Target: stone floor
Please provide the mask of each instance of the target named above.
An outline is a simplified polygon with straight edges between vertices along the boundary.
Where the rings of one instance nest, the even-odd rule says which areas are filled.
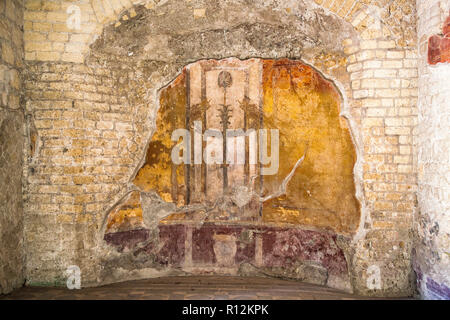
[[[84,288],[80,290],[69,290],[65,288],[39,287],[23,287],[6,296],[0,297],[0,299],[37,299],[54,300],[77,299],[98,299],[102,300],[117,299],[178,300],[229,300],[239,299],[248,300],[352,300],[365,298],[340,292],[326,287],[298,282],[269,278],[202,276],[204,277],[190,276],[192,277],[168,277],[144,280],[130,281],[92,288]]]

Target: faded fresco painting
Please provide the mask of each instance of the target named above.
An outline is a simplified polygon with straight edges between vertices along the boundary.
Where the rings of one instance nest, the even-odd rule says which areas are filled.
[[[215,268],[233,268],[246,261],[252,261],[256,266],[274,267],[298,260],[283,255],[283,246],[302,248],[298,253],[300,259],[312,260],[333,272],[346,272],[346,263],[342,251],[336,244],[336,235],[349,236],[357,229],[360,216],[359,202],[356,198],[353,171],[356,155],[347,121],[340,116],[341,98],[335,86],[311,67],[295,60],[227,59],[200,61],[187,66],[175,80],[160,91],[159,109],[156,122],[157,128],[148,146],[145,162],[137,172],[133,182],[139,191],[134,191],[112,209],[108,217],[105,240],[120,250],[136,250],[140,253],[157,251],[166,257],[167,263],[193,269],[200,266]]]

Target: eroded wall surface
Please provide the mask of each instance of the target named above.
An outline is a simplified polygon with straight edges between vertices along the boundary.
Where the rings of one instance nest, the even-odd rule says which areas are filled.
[[[161,90],[155,131],[146,149],[145,161],[132,181],[139,191],[132,191],[108,214],[104,240],[120,252],[133,251],[143,261],[154,255],[160,265],[202,274],[213,272],[229,274],[250,274],[249,265],[254,273],[291,277],[315,283],[349,289],[348,269],[344,251],[338,244],[346,236],[348,241],[356,233],[360,218],[360,206],[355,194],[355,182],[353,171],[356,161],[356,153],[347,120],[340,116],[342,100],[337,88],[311,67],[297,60],[284,59],[274,60],[229,58],[221,60],[203,60],[187,66],[173,82]],[[262,153],[271,154],[270,161],[261,163]],[[181,143],[171,135],[181,130]],[[207,137],[209,130],[215,130],[215,140]]]
[[[24,138],[24,116],[21,95],[22,82],[20,73],[23,68],[23,5],[22,1],[5,0],[0,2],[0,180],[1,184],[0,203],[0,294],[8,293],[14,289],[23,285],[24,279],[23,246],[23,217],[22,194],[22,173]]]
[[[417,275],[417,287],[422,297],[426,299],[450,299],[450,221],[449,217],[450,209],[449,195],[450,191],[450,171],[449,167],[450,159],[450,97],[448,81],[450,75],[448,26],[450,19],[450,1],[418,1],[418,35],[420,40],[419,47],[420,58],[419,63],[419,123],[417,131],[418,163],[418,177],[419,181],[418,200],[419,210],[417,216],[415,229],[417,234],[414,259],[415,268]]]
[[[414,290],[410,255],[412,246],[411,230],[417,184],[413,158],[412,137],[416,116],[416,85],[417,71],[415,43],[415,6],[413,1],[403,1],[401,6],[395,1],[257,1],[244,4],[239,1],[131,1],[134,6],[121,1],[27,2],[25,28],[27,72],[26,77],[27,111],[31,112],[29,140],[36,142],[32,159],[26,163],[26,213],[25,236],[27,248],[27,280],[29,284],[64,284],[66,267],[77,264],[82,271],[82,286],[166,274],[165,263],[184,261],[186,256],[181,249],[183,241],[192,243],[192,239],[206,239],[201,251],[193,248],[192,259],[199,261],[228,263],[219,252],[239,242],[239,258],[261,257],[258,247],[277,253],[290,238],[295,239],[291,247],[302,245],[312,234],[281,229],[277,247],[270,247],[271,238],[257,240],[255,246],[248,230],[237,230],[214,237],[214,228],[191,233],[182,228],[141,231],[132,234],[135,243],[146,237],[148,232],[157,232],[164,240],[171,234],[179,235],[166,252],[177,252],[171,256],[140,259],[143,253],[135,255],[126,245],[120,250],[104,241],[110,211],[122,210],[130,214],[129,225],[133,226],[145,206],[159,206],[151,196],[141,199],[141,209],[136,201],[134,177],[145,161],[148,146],[155,131],[160,90],[176,78],[185,66],[199,60],[235,57],[241,60],[256,58],[300,60],[313,66],[336,85],[342,95],[342,115],[348,119],[356,154],[356,162],[353,170],[355,197],[359,200],[361,217],[356,227],[354,219],[343,224],[356,229],[349,242],[333,238],[319,230],[315,237],[325,247],[329,246],[333,261],[344,261],[336,245],[349,255],[345,257],[351,288],[357,293],[377,295],[408,295]],[[78,5],[81,14],[79,30],[67,22],[69,5]],[[321,268],[311,268],[318,279],[325,279]],[[167,190],[171,198],[177,196],[178,190]],[[153,227],[163,217],[153,215]],[[114,243],[123,243],[123,237],[109,239]],[[287,261],[295,251],[283,252]],[[213,242],[223,243],[214,252]],[[341,262],[334,270],[345,270]]]

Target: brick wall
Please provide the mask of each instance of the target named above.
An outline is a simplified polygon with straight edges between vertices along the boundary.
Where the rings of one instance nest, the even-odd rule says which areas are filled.
[[[99,271],[95,268],[97,254],[94,250],[98,243],[99,226],[102,222],[102,212],[107,210],[114,198],[127,183],[137,161],[137,147],[135,141],[139,141],[139,132],[136,132],[140,115],[123,99],[123,92],[116,90],[116,80],[122,76],[123,70],[114,70],[98,67],[94,69],[82,65],[61,63],[29,64],[28,72],[33,75],[39,75],[25,81],[25,91],[29,99],[27,103],[27,111],[31,113],[38,138],[39,150],[27,165],[28,189],[25,198],[27,215],[25,227],[27,276],[27,281],[32,284],[60,284],[64,282],[64,276],[59,271],[69,265],[75,264],[83,268],[85,281],[93,281],[89,274]]]
[[[448,82],[450,75],[450,64],[444,59],[436,59],[435,47],[430,39],[437,37],[444,39],[445,32],[444,28],[449,21],[450,9],[450,1],[446,0],[417,1],[418,9],[419,67],[419,124],[417,129],[416,140],[418,151],[418,179],[419,183],[418,198],[419,211],[416,218],[415,227],[417,237],[415,251],[415,268],[418,278],[418,288],[423,298],[430,299],[450,299],[450,277],[449,273],[450,259],[449,255],[450,241],[449,237],[450,229],[449,221],[450,203],[449,199],[450,186],[449,182],[450,118],[450,96]],[[445,48],[441,47],[443,49],[442,56],[444,56]]]
[[[151,89],[135,81],[139,76],[139,68],[130,66],[126,54],[122,54],[116,70],[84,62],[96,49],[90,46],[105,28],[112,30],[135,20],[138,9],[131,5],[140,1],[42,1],[30,0],[26,2],[25,23],[25,56],[28,66],[26,90],[27,110],[34,120],[30,126],[38,136],[35,152],[26,166],[27,184],[25,193],[27,218],[25,229],[27,244],[27,278],[30,283],[63,283],[65,267],[77,263],[92,284],[99,280],[99,261],[112,253],[101,248],[99,233],[106,212],[128,188],[128,182],[141,159],[152,125],[154,91],[168,82],[185,63],[203,58],[232,56],[249,57],[259,52],[255,48],[239,47],[213,49],[205,42],[203,51],[189,53],[179,50],[183,57],[161,55],[162,64],[146,75],[153,81]],[[309,49],[297,54],[298,46],[290,51],[260,51],[266,57],[300,56],[336,82],[345,98],[345,113],[351,120],[358,158],[355,174],[358,198],[361,202],[362,220],[351,245],[353,254],[349,257],[354,290],[358,293],[380,295],[410,295],[413,289],[411,261],[413,216],[416,208],[417,179],[413,136],[417,120],[417,64],[414,1],[305,1],[306,5],[340,21],[342,30],[330,29],[320,35],[322,41],[315,47],[326,46],[326,38],[348,37],[333,48]],[[182,19],[173,16],[178,9],[180,16],[200,30],[214,25],[212,5],[201,1],[173,1],[169,3],[148,1],[144,6],[164,25]],[[256,7],[287,15],[285,20],[295,26],[300,10],[287,1],[272,7],[255,2],[254,7],[230,10],[230,15],[239,21],[238,10],[246,11]],[[68,8],[76,4],[81,10],[81,29],[72,29],[67,26]],[[372,289],[368,285],[370,266],[379,267],[381,274],[381,287]],[[158,52],[171,52],[166,42],[158,42]],[[126,91],[145,96],[147,100],[134,100]],[[235,3],[227,0],[224,5]]]
[[[0,5],[0,178],[2,191],[0,197],[0,294],[7,293],[23,284],[24,279],[23,266],[23,219],[22,196],[22,174],[24,127],[24,117],[21,99],[21,91],[22,87],[21,74],[23,67],[23,2],[18,0],[1,0]]]
[[[380,35],[375,35],[361,41],[358,46],[349,45],[346,50],[350,53],[348,70],[352,80],[353,98],[359,106],[362,116],[362,133],[364,144],[364,192],[368,213],[365,217],[366,233],[357,246],[354,266],[364,274],[368,265],[375,265],[381,268],[382,279],[387,291],[392,293],[399,289],[399,278],[404,281],[400,286],[407,287],[410,280],[410,251],[412,246],[410,233],[415,206],[417,185],[413,155],[412,134],[417,121],[416,101],[417,97],[417,63],[415,50],[411,48],[402,49],[396,46],[395,42],[386,40]],[[355,281],[363,281],[368,277],[361,276]],[[364,288],[364,282],[359,285]]]

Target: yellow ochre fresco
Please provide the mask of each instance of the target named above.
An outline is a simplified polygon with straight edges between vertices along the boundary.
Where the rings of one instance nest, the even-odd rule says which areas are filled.
[[[171,157],[171,150],[176,143],[171,140],[171,134],[176,129],[185,128],[185,110],[186,106],[185,77],[183,72],[171,85],[161,91],[160,100],[160,108],[158,112],[156,123],[156,129],[148,148],[144,165],[138,172],[134,180],[134,184],[144,191],[155,190],[166,202],[184,202],[184,170],[183,166],[176,166],[172,164]]]
[[[123,201],[112,210],[108,217],[106,231],[108,233],[127,231],[134,229],[143,227],[142,208],[140,201],[140,192],[135,191],[127,195]]]
[[[269,194],[274,192],[289,173],[297,160],[306,152],[306,158],[289,182],[286,195],[266,202],[263,207],[263,222],[283,222],[321,227],[329,227],[339,232],[350,232],[355,230],[359,222],[359,204],[355,196],[353,169],[356,159],[356,155],[346,120],[340,117],[340,97],[333,85],[312,68],[299,61],[281,60],[263,60],[263,101],[264,127],[278,129],[280,138],[279,161],[280,166],[277,174],[272,176],[264,176],[263,190]]]
[[[279,129],[279,168],[277,174],[260,176],[255,181],[254,191],[262,197],[275,193],[293,168],[298,159],[305,155],[305,159],[297,169],[287,185],[287,192],[282,196],[258,204],[256,193],[242,208],[235,204],[223,205],[222,213],[211,217],[211,221],[217,218],[239,222],[257,221],[269,224],[286,224],[329,229],[342,234],[352,234],[359,224],[360,212],[359,202],[356,198],[353,171],[356,160],[356,154],[347,121],[340,116],[341,98],[336,88],[313,68],[298,61],[286,59],[274,60],[253,59],[245,61],[226,59],[220,61],[210,60],[198,62],[189,66],[168,86],[161,91],[155,131],[147,150],[145,162],[134,179],[134,184],[143,192],[156,191],[164,201],[175,203],[179,208],[186,204],[201,203],[210,204],[213,199],[232,199],[236,188],[245,193],[245,187],[250,187],[251,176],[259,173],[258,167],[229,167],[228,179],[229,189],[224,189],[222,196],[223,167],[219,165],[213,168],[204,165],[190,166],[172,164],[171,149],[178,143],[171,140],[172,131],[187,127],[193,135],[193,120],[200,121],[207,127],[222,125],[218,116],[223,98],[229,105],[229,125],[239,127],[273,129]],[[142,220],[142,209],[137,196],[133,196],[114,210],[108,221],[108,230],[122,230],[121,224],[130,224],[129,219]],[[178,212],[166,217],[163,222],[191,220],[196,218],[196,213]],[[228,73],[226,87],[216,80],[221,71]]]

